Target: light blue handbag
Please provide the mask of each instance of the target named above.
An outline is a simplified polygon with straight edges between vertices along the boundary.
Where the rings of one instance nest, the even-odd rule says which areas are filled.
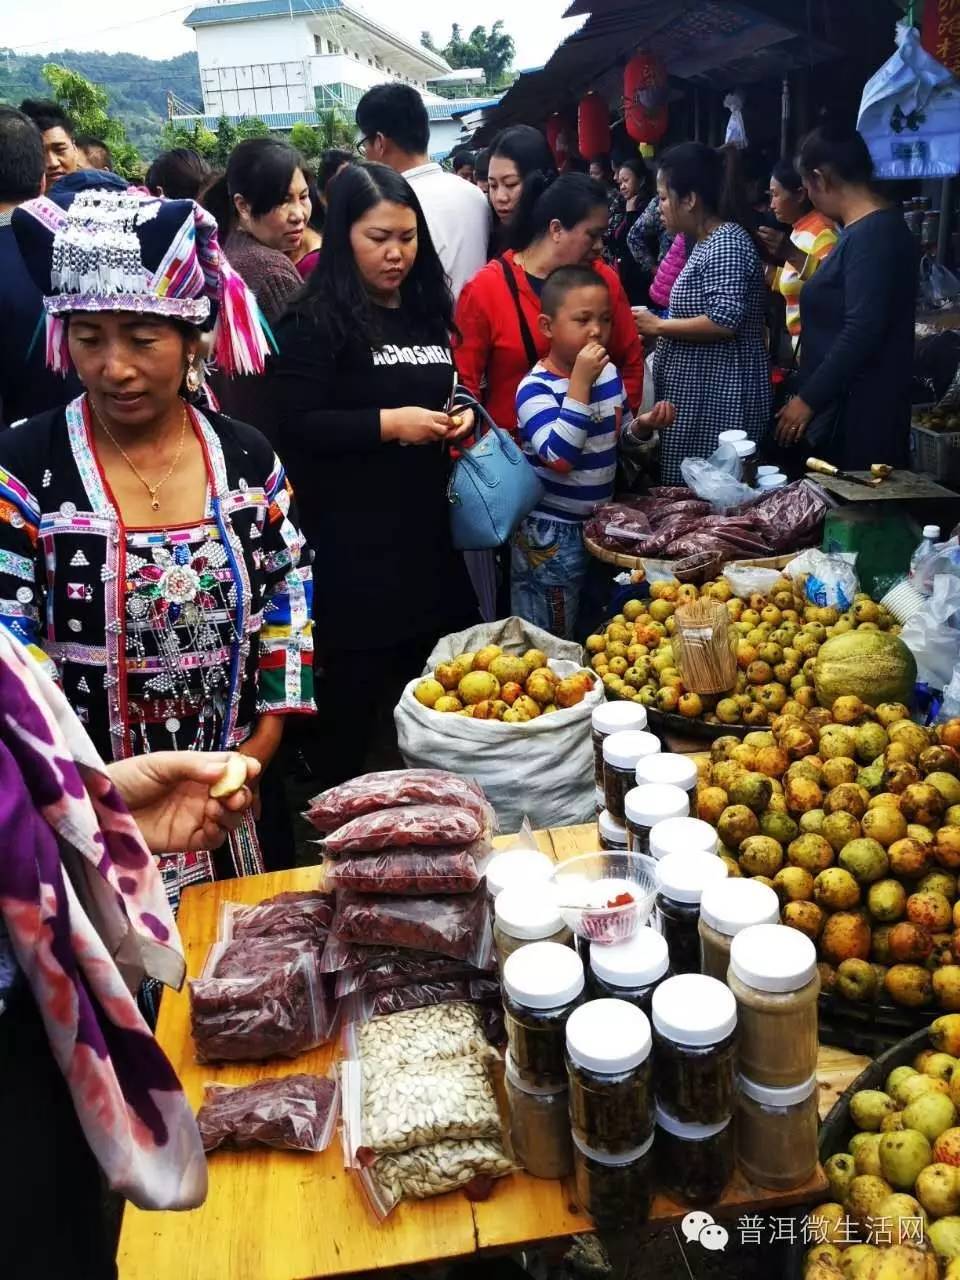
[[[543,494],[543,486],[521,449],[509,434],[495,425],[482,407],[474,401],[466,405],[459,403],[456,410],[473,409],[477,424],[477,442],[461,453],[454,465],[447,490],[451,513],[451,528],[454,547],[459,550],[480,550],[496,548],[509,540],[525,516],[536,506]]]

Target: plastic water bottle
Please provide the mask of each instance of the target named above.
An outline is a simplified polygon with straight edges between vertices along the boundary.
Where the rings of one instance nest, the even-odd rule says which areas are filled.
[[[941,537],[941,531],[939,526],[930,524],[923,527],[922,532],[922,540],[911,557],[909,580],[913,585],[918,586],[917,578],[919,566],[928,558]]]

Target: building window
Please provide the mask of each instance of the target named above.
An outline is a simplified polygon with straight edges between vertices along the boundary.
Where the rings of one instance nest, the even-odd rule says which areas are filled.
[[[314,34],[315,55],[322,55],[324,52],[324,42],[322,38]]]

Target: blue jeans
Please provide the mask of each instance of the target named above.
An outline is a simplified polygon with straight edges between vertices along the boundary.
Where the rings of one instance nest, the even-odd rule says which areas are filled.
[[[560,638],[574,640],[581,593],[590,557],[583,544],[582,525],[533,514],[524,519],[514,536],[511,549],[511,612]]]

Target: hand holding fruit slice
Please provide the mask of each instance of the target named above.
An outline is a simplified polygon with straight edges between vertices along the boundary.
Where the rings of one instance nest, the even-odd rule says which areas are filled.
[[[242,755],[234,753],[229,758],[220,776],[210,789],[210,796],[214,799],[224,799],[236,793],[246,784],[247,776],[247,761]]]

